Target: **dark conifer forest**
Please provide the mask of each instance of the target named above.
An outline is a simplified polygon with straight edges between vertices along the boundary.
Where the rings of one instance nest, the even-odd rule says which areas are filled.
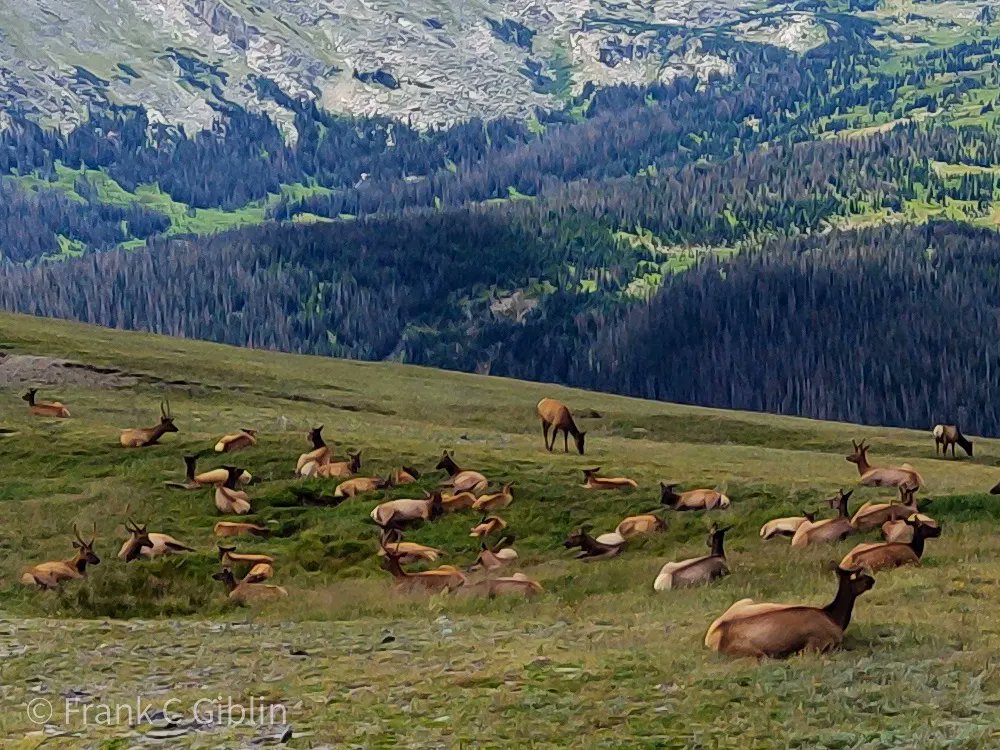
[[[559,111],[538,112],[536,121],[471,121],[427,132],[384,118],[346,118],[297,102],[293,140],[268,118],[233,107],[220,112],[216,128],[196,133],[151,123],[143,109],[108,107],[65,135],[13,114],[0,140],[0,308],[255,347],[375,360],[386,359],[569,384],[673,401],[915,427],[956,419],[971,433],[1000,434],[1000,410],[992,394],[1000,365],[996,335],[1000,310],[1000,132],[990,98],[963,120],[927,116],[996,89],[1000,42],[988,36],[920,53],[889,67],[860,26],[802,55],[750,42],[717,50],[734,67],[734,75],[582,91]]]

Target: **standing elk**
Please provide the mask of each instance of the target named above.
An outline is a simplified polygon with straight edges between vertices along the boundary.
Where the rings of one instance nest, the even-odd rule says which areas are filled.
[[[546,448],[550,453],[554,448],[559,431],[564,433],[564,452],[568,452],[568,437],[572,435],[579,454],[583,455],[585,451],[585,440],[586,432],[579,430],[568,407],[561,402],[553,399],[542,398],[536,406],[536,411],[542,422],[543,436]],[[549,439],[549,430],[552,430],[551,443]]]
[[[957,425],[950,425],[938,424],[933,429],[932,433],[935,439],[936,456],[939,452],[946,457],[949,446],[951,449],[952,457],[955,458],[955,448],[956,444],[962,448],[969,457],[973,457],[973,442],[964,437]]]
[[[23,573],[20,580],[22,584],[36,586],[41,589],[55,589],[63,582],[68,580],[85,578],[87,565],[98,565],[100,561],[93,548],[96,537],[96,522],[94,528],[94,535],[89,542],[85,541],[80,534],[76,524],[73,525],[75,555],[65,560],[44,562],[31,567]]]
[[[59,418],[68,418],[71,416],[69,411],[63,403],[59,402],[37,401],[36,396],[38,388],[32,388],[21,398],[28,403],[30,413],[36,416]]]
[[[923,480],[919,473],[908,464],[903,464],[898,467],[874,467],[868,463],[867,452],[870,448],[863,439],[860,443],[852,441],[854,452],[844,458],[848,461],[856,464],[860,475],[860,483],[864,486],[897,487],[903,486],[918,489],[924,485]]]
[[[135,428],[123,430],[120,437],[120,442],[123,447],[130,448],[148,447],[158,443],[161,437],[167,433],[175,433],[179,431],[174,422],[174,418],[170,412],[168,399],[165,406],[162,400],[160,404],[161,412],[160,422],[156,426],[147,428]]]

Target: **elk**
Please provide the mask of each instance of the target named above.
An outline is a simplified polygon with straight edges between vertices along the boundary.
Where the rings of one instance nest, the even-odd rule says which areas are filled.
[[[600,467],[596,467],[589,469],[583,469],[584,479],[583,488],[601,490],[613,490],[633,488],[637,488],[638,485],[636,481],[626,477],[598,477],[596,473],[600,471]]]
[[[837,568],[838,588],[835,598],[826,607],[767,603],[756,603],[751,599],[743,599],[735,603],[710,625],[705,638],[705,645],[712,650],[734,657],[778,658],[805,651],[825,652],[840,645],[851,620],[856,599],[875,585],[874,578],[858,569]]]
[[[214,535],[218,537],[228,537],[248,535],[262,537],[270,536],[270,529],[252,523],[238,522],[220,521],[215,524],[213,531]]]
[[[474,471],[461,469],[454,460],[454,451],[444,451],[441,458],[435,468],[449,473],[449,478],[440,482],[441,486],[451,487],[457,492],[472,492],[479,495],[488,487],[488,480],[482,473]]]
[[[323,425],[311,429],[307,436],[313,447],[312,450],[299,456],[296,467],[296,476],[309,476],[318,468],[330,462],[332,452],[325,442],[322,436]]]
[[[288,592],[284,587],[243,580],[237,581],[232,571],[228,568],[224,568],[211,576],[215,580],[220,581],[224,584],[229,601],[241,606],[247,606],[253,604],[261,603],[287,597]]]
[[[724,535],[731,527],[719,528],[713,523],[708,536],[708,544],[711,551],[710,555],[664,564],[655,580],[653,587],[655,591],[661,591],[684,587],[706,584],[730,573],[724,550]]]
[[[507,523],[501,517],[495,516],[484,516],[477,525],[470,530],[470,536],[482,538],[502,530],[507,527]]]
[[[354,476],[361,468],[361,452],[349,454],[349,460],[345,461],[330,462],[323,465],[319,465],[314,462],[307,463],[302,472],[302,476],[313,476],[321,478],[348,478]]]
[[[868,463],[867,452],[870,447],[866,445],[864,439],[859,443],[852,441],[854,452],[844,458],[848,461],[856,464],[860,475],[860,483],[864,486],[897,487],[904,486],[918,489],[924,485],[922,477],[908,464],[903,464],[898,467],[873,467]]]
[[[226,567],[230,567],[234,564],[247,564],[251,565],[264,564],[273,565],[274,559],[271,555],[256,553],[238,553],[235,546],[226,546],[217,544],[219,562]]]
[[[217,486],[225,483],[230,475],[226,467],[222,467],[197,474],[197,455],[185,455],[183,459],[185,463],[185,482],[165,482],[166,486],[174,489],[195,490],[210,486]],[[244,470],[237,480],[241,484],[248,484],[252,479],[252,475]]]
[[[257,445],[257,431],[253,429],[243,428],[238,433],[223,435],[214,446],[215,453],[230,453],[239,451]]]
[[[514,483],[508,483],[503,485],[501,492],[482,496],[473,502],[472,509],[477,511],[490,512],[500,510],[509,506],[513,500],[511,489]]]
[[[472,508],[477,498],[475,494],[471,492],[462,492],[455,494],[446,494],[442,495],[442,505],[444,512],[449,513],[468,509]]]
[[[403,466],[399,469],[394,470],[391,479],[393,486],[401,486],[416,483],[420,476],[420,472],[414,467]]]
[[[463,586],[466,581],[465,575],[454,566],[447,565],[431,570],[414,573],[410,573],[404,570],[401,565],[401,556],[393,547],[382,544],[383,553],[381,561],[381,566],[393,576],[395,589],[401,591],[421,591],[450,592]]]
[[[731,504],[729,497],[715,490],[703,489],[688,490],[678,493],[674,490],[678,485],[674,483],[668,484],[661,482],[661,505],[680,511],[727,509]]]
[[[879,527],[887,522],[905,519],[918,512],[915,496],[916,487],[899,486],[899,501],[887,503],[866,503],[859,508],[854,515],[851,522],[856,531],[865,532]]]
[[[468,568],[468,572],[473,572],[482,569],[488,571],[492,571],[510,564],[518,559],[518,554],[512,545],[515,539],[514,534],[506,534],[491,547],[484,541],[481,545],[481,549],[476,561]]]
[[[441,492],[435,492],[429,499],[405,499],[393,500],[381,503],[371,511],[370,516],[377,525],[384,529],[397,529],[401,527],[434,520],[441,516],[443,512]]]
[[[36,396],[38,388],[30,388],[22,399],[28,403],[30,413],[36,416],[58,418],[68,418],[71,416],[69,411],[63,403],[59,402],[37,401]]]
[[[848,509],[848,503],[853,491],[844,492],[838,489],[838,494],[828,499],[829,507],[838,509],[838,515],[833,518],[804,523],[797,528],[791,540],[791,547],[800,548],[820,543],[829,543],[842,540],[851,534],[855,532]]]
[[[488,578],[478,582],[461,590],[464,593],[469,593],[475,595],[484,595],[490,599],[500,595],[518,595],[529,598],[543,592],[543,587],[538,582],[529,578],[523,573],[518,572],[508,577]]]
[[[912,538],[909,543],[895,542],[886,542],[858,545],[847,554],[840,563],[842,567],[847,565],[862,566],[874,571],[898,567],[905,565],[920,565],[926,539],[940,537],[942,528],[935,522],[931,524],[922,520],[914,514],[904,522],[912,528]]]
[[[554,448],[555,442],[560,430],[564,433],[564,452],[568,452],[568,436],[573,436],[578,454],[583,455],[585,451],[585,440],[586,432],[578,429],[568,407],[561,402],[553,399],[542,398],[536,406],[536,411],[542,422],[543,436],[546,449],[551,453]],[[551,444],[549,440],[549,432],[551,428],[552,432]]]
[[[767,522],[761,527],[760,534],[761,539],[766,541],[778,536],[787,537],[793,537],[797,529],[805,523],[814,523],[817,513],[801,511],[802,515],[795,517],[784,517],[773,519]]]
[[[616,527],[616,533],[626,540],[634,537],[662,532],[667,529],[667,525],[665,521],[653,513],[647,513],[639,515],[626,517]]]
[[[946,457],[950,445],[953,459],[955,456],[955,448],[956,444],[962,448],[969,457],[973,457],[973,442],[964,437],[957,425],[950,425],[938,424],[933,429],[932,433],[935,440],[935,448],[936,456],[939,452]]]
[[[350,498],[363,494],[377,491],[388,488],[392,486],[390,479],[384,479],[377,477],[355,477],[340,483],[336,488],[334,492],[334,498]]]
[[[175,433],[179,431],[174,422],[174,417],[170,414],[169,400],[160,403],[161,415],[160,422],[156,426],[147,428],[135,428],[123,430],[120,437],[120,442],[123,447],[130,448],[148,447],[157,444],[161,437],[167,433]]]
[[[215,487],[214,497],[215,505],[220,513],[242,515],[250,513],[251,507],[247,493],[237,488],[237,483],[244,470],[238,467],[226,466],[227,477],[224,483]]]
[[[194,549],[181,543],[170,535],[159,533],[149,533],[146,525],[140,526],[130,519],[125,523],[125,528],[131,536],[123,543],[117,557],[127,563],[140,557],[151,559],[184,552],[192,552]]]
[[[893,542],[909,543],[913,540],[914,532],[913,527],[904,520],[887,521],[881,525],[881,529],[884,541]],[[913,515],[921,522],[926,525],[933,527],[938,527],[939,525],[937,521],[929,516],[919,513]]]
[[[441,556],[445,554],[442,550],[413,542],[402,541],[402,535],[398,529],[387,529],[382,532],[378,554],[382,558],[386,555],[386,546],[392,543],[394,552],[402,564],[410,564],[423,561],[434,562]]]
[[[20,580],[22,584],[36,586],[40,589],[56,589],[63,581],[85,577],[87,565],[98,565],[100,561],[93,548],[96,537],[96,522],[94,528],[94,535],[89,542],[85,541],[80,534],[76,524],[73,525],[74,540],[73,545],[77,553],[71,558],[64,560],[44,562],[31,567],[24,572]]]
[[[617,544],[602,542],[588,534],[593,527],[585,524],[569,535],[564,542],[564,548],[569,549],[578,547],[582,550],[576,555],[576,559],[593,560],[606,559],[616,556],[620,553],[624,543],[623,539]]]

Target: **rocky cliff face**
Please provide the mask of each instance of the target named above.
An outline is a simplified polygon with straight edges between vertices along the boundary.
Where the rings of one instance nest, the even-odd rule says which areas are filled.
[[[107,103],[142,104],[160,121],[190,126],[210,124],[219,104],[227,101],[268,113],[284,125],[291,123],[290,100],[310,99],[329,110],[362,115],[390,115],[425,127],[479,116],[530,116],[536,106],[552,107],[587,83],[646,82],[687,73],[702,75],[730,70],[726,60],[701,48],[698,35],[708,32],[746,38],[761,34],[761,23],[779,26],[769,37],[797,44],[822,42],[822,34],[808,16],[756,18],[747,0],[621,0],[155,0],[0,0],[0,107],[67,129],[86,116],[87,108]]]

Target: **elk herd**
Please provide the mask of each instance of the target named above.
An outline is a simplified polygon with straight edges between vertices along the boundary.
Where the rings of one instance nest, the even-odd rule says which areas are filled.
[[[851,619],[856,599],[875,585],[872,573],[921,563],[928,540],[941,536],[941,524],[919,510],[916,495],[926,484],[912,465],[876,466],[869,463],[867,442],[854,442],[846,460],[856,465],[861,486],[893,488],[899,496],[887,502],[865,503],[851,512],[852,491],[839,490],[826,501],[832,514],[825,518],[819,509],[803,509],[800,515],[770,519],[759,530],[760,541],[772,545],[785,538],[794,555],[804,548],[836,544],[871,533],[880,533],[882,540],[858,542],[834,565],[837,583],[832,601],[824,607],[738,600],[711,623],[703,641],[708,648],[733,656],[778,657],[802,651],[824,651],[840,645]],[[515,482],[494,483],[485,472],[459,465],[453,451],[443,451],[434,468],[444,474],[436,487],[417,496],[377,502],[368,515],[376,530],[375,562],[390,575],[396,591],[532,597],[544,591],[540,583],[514,568],[521,561],[503,514],[515,504]],[[659,508],[623,518],[612,531],[596,534],[587,523],[568,532],[562,545],[581,561],[592,562],[619,557],[634,539],[664,532],[669,524],[664,514],[731,511],[732,499],[716,489],[698,488],[679,491],[677,483],[659,483]],[[331,507],[385,490],[416,484],[422,473],[411,466],[402,466],[383,477],[363,475],[361,451],[337,460],[319,425],[306,435],[310,449],[288,463],[288,476],[337,482],[331,494],[300,493]],[[275,559],[269,555],[240,552],[234,539],[269,536],[269,527],[228,517],[211,527],[217,542],[218,571],[213,576],[233,604],[248,605],[284,598],[289,592],[273,583]],[[199,473],[196,455],[185,455],[183,480],[166,482],[168,489],[210,492],[216,513],[235,518],[252,513],[254,503],[247,490],[253,475],[233,462]],[[712,523],[706,538],[708,554],[666,562],[650,577],[655,593],[711,584],[733,571],[725,550],[725,537],[733,527]],[[459,512],[470,514],[469,536],[478,540],[478,555],[464,567],[440,563],[447,550],[405,538],[412,530]],[[95,551],[96,525],[88,541],[73,525],[73,557],[33,565],[22,573],[21,583],[41,589],[57,589],[66,581],[86,577],[88,568],[102,562]],[[196,548],[128,517],[123,524],[127,535],[116,557],[124,563],[196,552]],[[561,430],[566,454],[571,436],[580,456],[585,453],[585,437],[565,404],[547,397],[536,404],[546,451],[551,452]],[[163,399],[158,425],[122,430],[120,444],[129,449],[155,446],[166,434],[179,432],[167,399]],[[640,482],[625,476],[605,476],[597,466],[583,470],[583,489],[607,493],[641,491]],[[255,429],[244,428],[219,438],[208,452],[226,455],[254,449],[262,438]],[[936,450],[946,457],[957,445],[972,457],[972,443],[952,424],[933,428]],[[69,409],[59,401],[40,401],[34,387],[24,397],[33,416],[70,419]]]

